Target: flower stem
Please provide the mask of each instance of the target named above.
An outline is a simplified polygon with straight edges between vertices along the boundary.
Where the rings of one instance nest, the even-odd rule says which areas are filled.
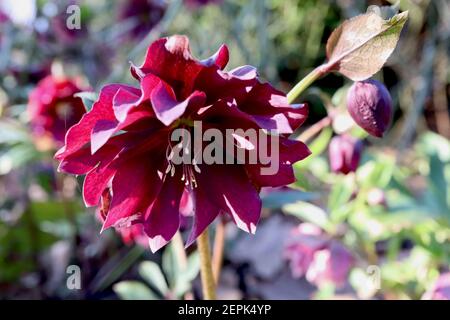
[[[216,283],[217,285],[220,278],[220,274],[222,266],[225,243],[225,226],[226,222],[222,219],[220,219],[217,225],[215,235],[213,251],[214,252],[212,262],[213,270]]]
[[[216,300],[216,291],[215,293],[216,286],[212,267],[211,260],[211,254],[209,244],[209,238],[208,231],[207,229],[198,237],[197,242],[200,258],[200,265],[202,285],[203,295],[204,300]]]
[[[298,140],[303,142],[305,143],[307,142],[317,134],[332,123],[332,117],[328,116],[327,116],[322,119],[311,126],[302,133],[299,135]]]
[[[288,104],[289,103],[293,103],[297,97],[299,97],[301,93],[305,90],[315,81],[319,78],[326,74],[330,70],[330,66],[326,63],[325,63],[316,68],[312,71],[293,87],[287,95]]]

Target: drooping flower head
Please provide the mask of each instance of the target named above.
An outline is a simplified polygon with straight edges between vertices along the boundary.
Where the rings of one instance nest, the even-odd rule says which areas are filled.
[[[346,281],[349,273],[354,264],[354,259],[349,250],[339,242],[330,238],[318,227],[309,223],[301,223],[293,232],[287,244],[285,251],[285,257],[289,260],[291,271],[294,277],[300,277],[305,276],[308,281],[319,287],[328,283],[331,283],[338,287],[343,285]]]
[[[131,73],[139,82],[139,88],[120,84],[108,84],[101,90],[99,98],[90,111],[66,134],[66,145],[54,156],[61,162],[59,170],[74,174],[86,174],[83,191],[86,206],[97,206],[101,201],[104,214],[104,229],[111,227],[129,227],[134,224],[142,224],[153,252],[168,243],[180,226],[180,211],[186,211],[185,204],[180,201],[184,192],[193,200],[184,202],[193,205],[194,220],[188,243],[192,243],[216,217],[220,213],[229,214],[240,229],[254,233],[260,216],[261,204],[259,189],[264,186],[281,186],[295,182],[292,164],[308,156],[310,152],[302,142],[289,140],[286,136],[306,120],[307,108],[303,105],[290,106],[284,94],[259,80],[255,68],[246,65],[229,71],[223,71],[228,61],[228,48],[224,45],[212,57],[200,61],[191,56],[188,39],[182,35],[156,40],[148,49],[144,63],[140,67],[131,65]],[[259,145],[237,130],[256,130],[268,142],[269,148],[278,140],[278,153],[269,163],[236,161],[237,150],[246,153],[260,149]],[[190,145],[173,142],[174,133],[188,134],[199,132],[202,128],[214,134],[205,140],[214,141],[212,154],[216,156],[228,154],[230,163],[203,160],[197,156],[206,153],[208,144],[200,138],[200,151]],[[175,155],[181,153],[187,162],[175,163]],[[274,164],[278,169],[269,175],[263,170]],[[270,129],[279,133],[276,140],[267,134]],[[220,141],[221,134],[227,138]]]
[[[124,0],[120,3],[118,15],[118,20],[123,22],[128,21],[133,25],[129,34],[133,38],[139,38],[143,37],[160,21],[164,14],[166,9],[166,5],[164,1],[158,0]]]
[[[348,174],[350,172],[355,172],[358,167],[362,153],[363,145],[361,141],[347,134],[337,136],[333,137],[329,145],[329,157],[331,170],[336,173]]]
[[[382,137],[389,125],[392,117],[392,103],[390,94],[386,87],[378,81],[374,80],[365,80],[367,81],[355,82],[348,91],[347,100],[347,108],[350,114],[356,123],[370,134],[376,137]]]
[[[57,146],[63,145],[65,135],[69,128],[78,122],[86,111],[82,101],[80,97],[74,97],[74,94],[83,91],[76,82],[75,80],[66,78],[61,78],[50,75],[38,82],[37,87],[29,94],[28,108],[28,112],[30,119],[30,123],[33,134],[36,138],[45,136],[50,137],[54,140]]]

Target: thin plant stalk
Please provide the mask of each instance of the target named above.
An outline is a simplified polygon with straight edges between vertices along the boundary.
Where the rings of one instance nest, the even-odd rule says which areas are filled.
[[[209,242],[209,236],[208,229],[204,229],[206,230],[197,238],[197,242],[200,259],[200,266],[201,276],[203,295],[204,300],[216,300],[216,285],[215,281],[212,267],[211,254]]]

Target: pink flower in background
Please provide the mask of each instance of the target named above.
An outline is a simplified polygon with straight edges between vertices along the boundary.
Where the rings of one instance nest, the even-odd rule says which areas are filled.
[[[422,299],[427,300],[450,300],[450,272],[448,272],[440,275],[430,290],[427,291],[422,298]]]
[[[128,227],[135,224],[142,224],[148,237],[152,251],[156,251],[167,243],[180,227],[180,211],[187,211],[182,202],[182,195],[187,193],[191,200],[194,219],[188,245],[222,212],[229,214],[238,227],[248,232],[254,232],[260,216],[261,202],[258,192],[262,186],[282,186],[295,181],[292,164],[308,156],[310,152],[302,142],[290,140],[284,136],[303,123],[307,115],[307,108],[303,105],[291,106],[282,92],[259,80],[255,68],[244,66],[228,71],[223,71],[228,61],[228,49],[224,44],[216,54],[207,59],[200,61],[191,56],[188,39],[182,35],[157,40],[150,45],[143,65],[139,67],[132,65],[131,73],[139,82],[139,88],[118,84],[107,85],[101,90],[99,99],[81,121],[70,129],[66,137],[66,145],[54,156],[61,162],[59,170],[74,174],[86,174],[82,193],[87,206],[97,206],[105,191],[110,198],[109,205],[103,208],[104,224],[102,229]],[[201,121],[203,128],[214,128],[223,133],[226,129],[256,129],[275,130],[280,133],[279,170],[275,175],[261,175],[262,164],[173,164],[171,156],[174,147],[170,140],[171,133],[176,129],[194,130],[194,121]],[[248,145],[238,143],[245,141],[245,137],[236,136],[236,147],[246,149]]]
[[[338,287],[342,286],[346,283],[349,272],[354,264],[354,259],[349,250],[347,249],[337,241],[331,241],[325,248],[315,252],[313,260],[306,274],[306,279],[317,286],[321,286],[328,283],[331,283]]]
[[[125,0],[120,3],[118,15],[118,20],[122,22],[126,21],[132,24],[131,30],[128,34],[135,38],[143,37],[160,21],[164,14],[166,9],[166,5],[165,1],[159,0]]]
[[[79,121],[85,112],[85,108],[80,97],[74,97],[74,94],[83,91],[73,79],[61,78],[50,75],[39,81],[35,89],[30,93],[27,110],[30,118],[30,123],[33,134],[36,137],[50,136],[59,145],[63,145],[65,135],[68,129]]]
[[[314,225],[309,223],[301,223],[293,232],[286,246],[285,255],[288,260],[292,273],[294,277],[300,277],[305,276],[308,281],[318,286],[321,286],[327,283],[331,283],[337,286],[342,286],[346,282],[349,272],[354,264],[354,259],[349,250],[337,241],[329,238],[321,229]]]
[[[223,1],[224,0],[184,0],[184,1],[188,7],[195,8],[196,8],[211,4],[217,4]]]
[[[383,84],[375,80],[365,80],[367,81],[355,82],[348,91],[347,100],[347,108],[350,114],[356,123],[370,134],[376,137],[382,137],[389,125],[392,117],[392,101],[388,90]]]
[[[336,173],[348,174],[350,172],[354,172],[357,170],[360,160],[362,152],[363,146],[362,141],[359,140],[347,134],[342,135],[333,137],[330,143],[329,148],[329,158],[331,170]]]
[[[9,17],[1,10],[0,11],[0,24],[4,23],[9,21]]]

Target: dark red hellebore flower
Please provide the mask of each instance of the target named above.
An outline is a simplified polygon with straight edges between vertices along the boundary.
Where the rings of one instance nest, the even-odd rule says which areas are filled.
[[[295,182],[292,164],[308,156],[310,152],[303,142],[289,140],[286,136],[303,123],[307,115],[307,108],[303,105],[289,105],[284,94],[267,83],[261,83],[254,67],[244,66],[228,71],[223,70],[228,61],[228,49],[224,44],[210,59],[196,60],[190,52],[188,39],[182,35],[156,40],[149,46],[144,63],[139,67],[132,65],[131,73],[139,82],[138,88],[122,84],[111,84],[103,87],[98,100],[90,111],[66,134],[66,145],[54,156],[61,162],[59,169],[64,172],[81,175],[86,174],[83,189],[84,200],[87,206],[97,206],[101,203],[104,220],[103,228],[128,228],[135,224],[141,224],[149,239],[151,251],[156,251],[167,243],[180,228],[180,212],[189,211],[183,206],[191,202],[194,221],[187,245],[191,244],[220,213],[229,214],[238,227],[254,234],[261,210],[260,188],[264,186],[281,186]],[[172,154],[175,147],[170,138],[175,129],[195,130],[195,122],[202,124],[203,128],[212,128],[222,132],[228,129],[255,129],[276,130],[279,134],[279,169],[275,175],[262,175],[261,170],[265,165],[258,163],[210,164],[198,163],[175,165],[172,160]],[[234,138],[236,148],[249,148],[245,138],[236,134]],[[185,192],[193,201],[180,201]],[[193,154],[190,149],[185,154]]]
[[[50,136],[56,143],[59,147],[64,144],[64,138],[66,133],[69,128],[78,122],[86,111],[81,98],[73,96],[74,94],[83,91],[73,79],[61,78],[50,75],[41,80],[30,94],[28,104],[28,112],[30,119],[31,128],[34,136],[38,138],[44,136]]]

